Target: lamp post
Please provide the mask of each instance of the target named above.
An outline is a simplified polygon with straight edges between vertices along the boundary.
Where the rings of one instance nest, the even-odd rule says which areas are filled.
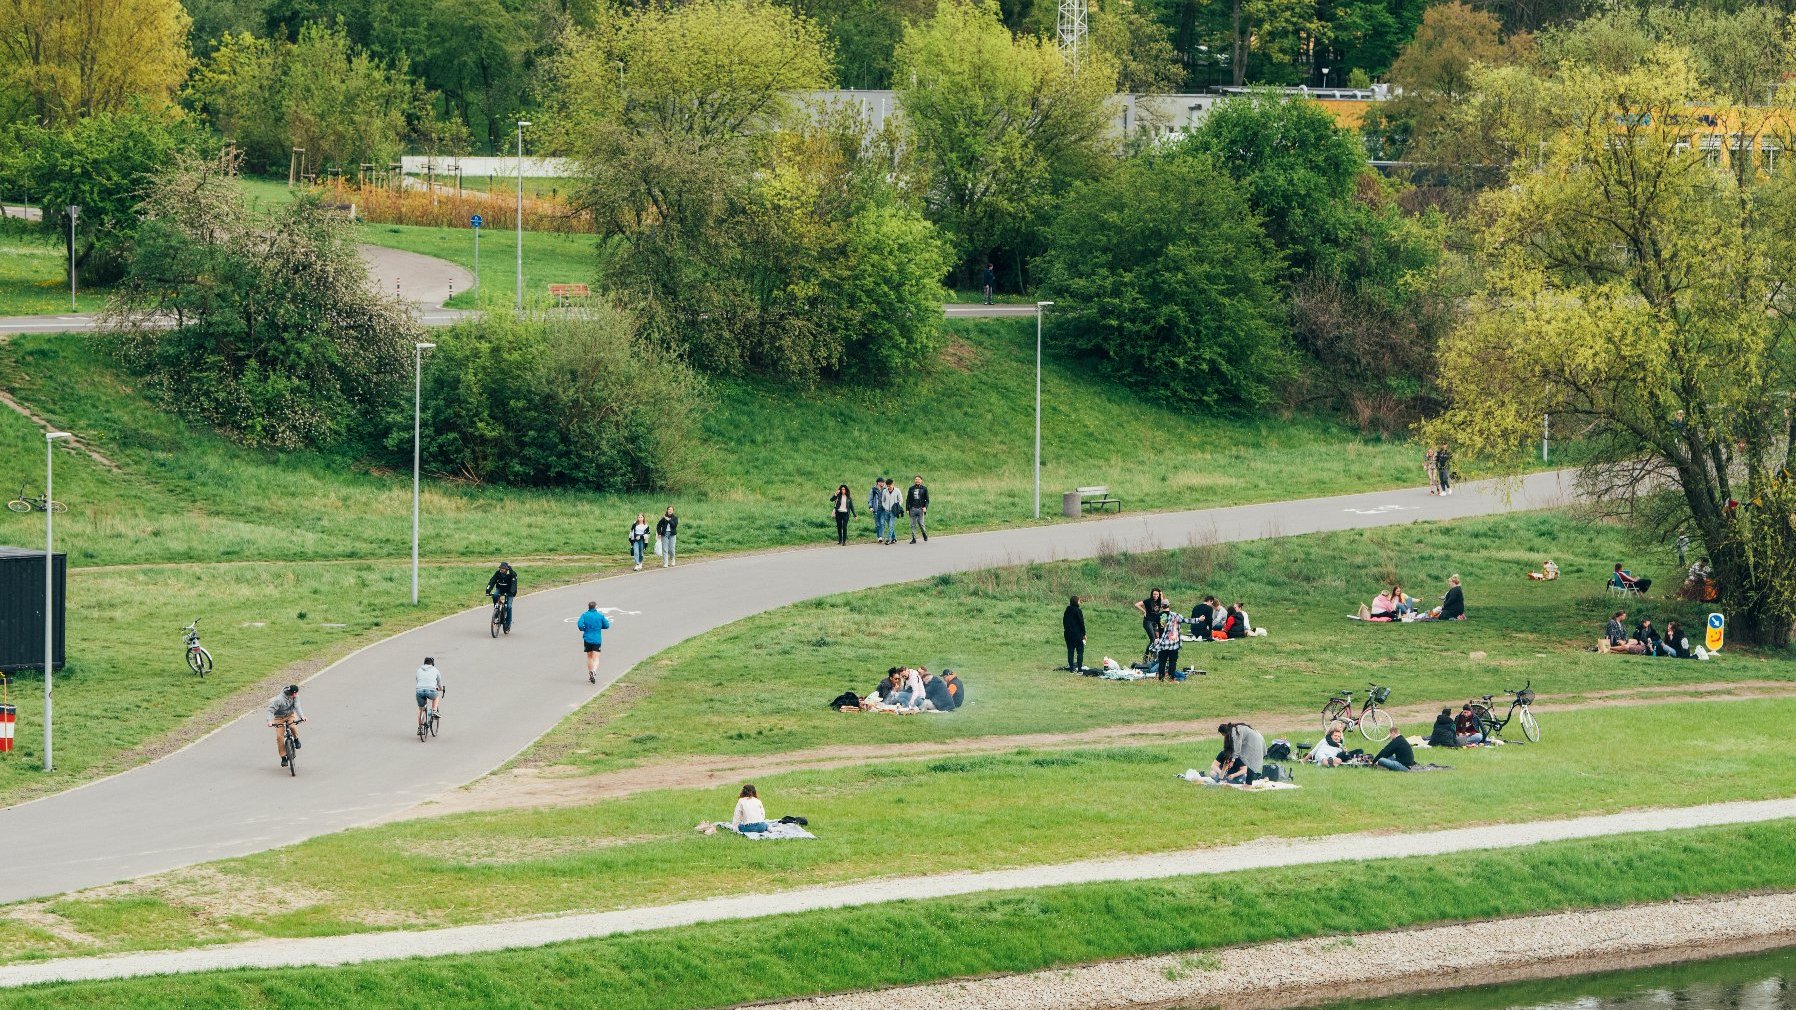
[[[76,233],[76,223],[81,209],[80,205],[68,205],[67,210],[69,218],[69,275],[71,295],[71,312],[77,311]]]
[[[414,450],[414,473],[412,535],[411,603],[415,606],[418,601],[419,571],[419,523],[421,404],[421,358],[423,350],[436,347],[434,343],[418,342],[414,344],[415,352]]]
[[[1331,68],[1327,67],[1321,67],[1320,71],[1322,79],[1322,89],[1327,90],[1327,78]]]
[[[1549,454],[1550,413],[1544,413],[1543,418],[1542,451],[1542,459],[1543,463],[1548,462]]]
[[[53,619],[53,518],[54,512],[53,481],[53,450],[55,441],[70,438],[69,433],[56,431],[46,432],[45,525],[45,555],[44,664],[43,673],[44,695],[44,742],[43,771],[53,771],[52,741]]]
[[[516,307],[521,313],[524,303],[524,283],[522,237],[523,196],[522,129],[533,124],[529,121],[517,120],[517,127],[517,252]]]
[[[1034,518],[1040,519],[1041,420],[1042,408],[1041,386],[1042,382],[1042,321],[1044,308],[1054,306],[1052,301],[1036,301],[1037,329],[1035,402],[1034,461]]]

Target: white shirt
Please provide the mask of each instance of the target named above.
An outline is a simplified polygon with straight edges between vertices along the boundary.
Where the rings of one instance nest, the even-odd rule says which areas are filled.
[[[426,665],[419,666],[415,675],[416,691],[439,690],[442,685],[440,671],[433,665]]]
[[[740,797],[735,807],[731,824],[738,827],[742,825],[763,822],[767,821],[763,802],[758,797]]]

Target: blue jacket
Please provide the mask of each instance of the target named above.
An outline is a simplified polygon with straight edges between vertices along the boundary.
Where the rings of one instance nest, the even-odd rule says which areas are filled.
[[[582,633],[584,642],[596,644],[602,644],[602,631],[611,627],[611,622],[604,614],[596,610],[589,610],[582,614],[576,625]]]

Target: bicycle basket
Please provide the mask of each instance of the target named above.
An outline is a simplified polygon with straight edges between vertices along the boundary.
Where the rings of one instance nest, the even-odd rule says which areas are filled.
[[[1372,702],[1378,704],[1383,704],[1388,698],[1391,689],[1384,687],[1379,687],[1372,692],[1370,697]]]
[[[1530,689],[1518,693],[1517,698],[1518,703],[1524,705],[1530,705],[1536,700],[1536,693]]]

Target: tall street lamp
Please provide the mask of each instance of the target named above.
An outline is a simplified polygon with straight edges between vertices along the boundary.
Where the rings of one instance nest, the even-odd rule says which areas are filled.
[[[517,120],[517,129],[517,254],[516,309],[521,312],[524,304],[523,239],[522,219],[523,215],[523,172],[522,129],[533,124],[529,121]]]
[[[53,484],[53,444],[58,440],[70,438],[69,433],[56,431],[46,432],[45,523],[45,555],[44,652],[43,683],[44,687],[44,742],[43,771],[53,771],[52,741],[53,599],[53,523],[54,507]]]
[[[1041,495],[1041,425],[1042,403],[1041,391],[1042,379],[1042,324],[1043,310],[1054,305],[1053,301],[1037,301],[1036,305],[1037,325],[1035,404],[1034,459],[1034,517],[1039,520],[1041,513],[1040,505]]]
[[[67,210],[69,221],[69,273],[71,296],[71,312],[78,311],[76,299],[77,290],[76,253],[76,223],[81,209],[80,205],[68,205]]]
[[[414,456],[414,473],[412,535],[411,603],[415,606],[418,602],[419,572],[419,518],[421,407],[421,356],[423,350],[436,347],[435,343],[417,342],[415,348]]]

